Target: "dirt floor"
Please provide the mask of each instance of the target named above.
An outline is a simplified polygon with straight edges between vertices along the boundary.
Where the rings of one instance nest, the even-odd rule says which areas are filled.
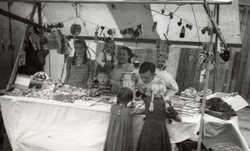
[[[237,112],[239,124],[240,130],[248,145],[250,148],[250,107],[247,107]],[[213,151],[243,151],[242,149],[236,146],[229,144],[223,144],[219,145],[213,148]]]

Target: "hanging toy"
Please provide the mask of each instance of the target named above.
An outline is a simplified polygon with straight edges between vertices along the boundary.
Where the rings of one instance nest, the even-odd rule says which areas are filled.
[[[186,24],[186,28],[190,29],[191,31],[193,26],[190,24]]]
[[[78,24],[73,24],[70,29],[71,34],[75,36],[79,35],[81,32],[81,26]]]
[[[138,31],[139,29],[140,34],[142,34],[142,25],[140,24],[141,25],[137,25]]]
[[[171,12],[169,13],[170,19],[173,19],[173,13]]]
[[[139,37],[140,35],[139,29],[137,28],[133,33],[132,38],[136,38],[135,39]]]
[[[200,31],[202,32],[200,33],[205,34],[208,29],[208,26],[207,26],[205,27]]]
[[[225,62],[229,61],[230,55],[230,51],[229,51],[225,49],[223,50],[221,50],[220,56]]]
[[[152,32],[155,32],[157,26],[157,22],[156,20],[153,24],[152,28]]]
[[[101,26],[101,30],[100,35],[102,35],[102,33],[105,28],[104,26]]]
[[[161,12],[161,14],[164,14],[165,13],[165,9],[162,9]]]
[[[98,43],[98,33],[99,27],[98,26],[94,29],[96,30],[95,33],[94,38],[94,42]]]
[[[33,26],[31,26],[29,30],[30,33],[29,38],[35,51],[39,50],[40,49],[41,49],[39,36],[36,34]]]
[[[179,27],[180,26],[182,25],[182,19],[179,19],[181,20],[177,23]]]
[[[110,34],[110,36],[113,41],[114,37],[113,34],[113,30],[111,29],[110,28],[107,32],[109,36]]]
[[[179,36],[180,38],[184,38],[185,36],[185,27],[183,26],[181,30],[181,32]]]

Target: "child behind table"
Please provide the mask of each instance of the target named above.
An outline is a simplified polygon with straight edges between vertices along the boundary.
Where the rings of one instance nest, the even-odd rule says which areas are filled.
[[[98,71],[100,67],[106,68],[109,72],[114,68],[116,63],[117,63],[117,60],[115,54],[115,45],[114,41],[108,38],[105,41],[104,49],[103,50],[98,56],[96,60],[97,66],[96,72]]]
[[[171,118],[177,121],[181,121],[181,118],[171,105],[166,102],[165,102],[163,98],[166,91],[166,88],[162,80],[157,82],[153,82],[151,86],[152,96],[143,98],[143,100],[145,104],[145,113],[146,117],[141,132],[138,142],[136,151],[171,151],[171,147],[170,140],[168,132],[166,125],[166,120],[167,118]]]
[[[127,87],[122,87],[119,91],[117,95],[117,104],[112,105],[111,108],[111,112],[108,129],[105,142],[103,151],[133,151],[133,142],[132,123],[132,113],[134,112],[134,108],[130,108],[126,105],[133,100],[134,95],[133,90]]]
[[[96,80],[93,81],[93,87],[94,89],[98,89],[102,91],[104,93],[113,93],[113,94],[117,93],[117,92],[119,88],[119,82],[113,81],[109,81],[109,76],[108,78],[109,73],[107,69],[100,67],[96,74]]]

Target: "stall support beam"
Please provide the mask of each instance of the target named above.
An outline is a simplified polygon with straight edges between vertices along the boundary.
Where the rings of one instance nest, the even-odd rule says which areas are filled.
[[[28,26],[26,29],[26,32],[25,32],[20,46],[18,52],[17,57],[16,57],[14,66],[12,70],[11,76],[8,83],[6,90],[8,91],[8,90],[12,89],[12,85],[16,76],[16,75],[18,68],[19,62],[19,58],[23,45],[24,42],[27,37],[27,33],[26,35],[28,29]],[[35,3],[32,9],[32,12],[29,19],[30,19],[29,22],[33,22],[31,21],[33,20],[37,5],[36,3]]]
[[[157,41],[161,39],[143,39],[139,38],[135,40],[136,39],[128,38],[114,38],[114,41],[124,42],[128,42],[135,43],[135,42],[140,43],[151,43],[156,44],[156,40]],[[187,41],[182,41],[170,40],[168,41],[172,44],[170,45],[182,45],[199,46],[203,46],[204,43],[203,42]],[[228,43],[228,45],[229,47],[242,48],[242,44],[240,43]],[[86,40],[93,40],[94,42],[94,38],[91,36],[76,36],[76,38],[84,38]],[[73,39],[73,36],[69,36],[68,35],[69,39]],[[213,44],[215,44],[214,42]]]
[[[31,20],[26,19],[12,13],[10,13],[2,9],[0,9],[0,14],[4,16],[9,17],[15,20],[19,21],[28,25],[30,24],[31,25],[35,27],[39,27],[39,25],[35,23]]]

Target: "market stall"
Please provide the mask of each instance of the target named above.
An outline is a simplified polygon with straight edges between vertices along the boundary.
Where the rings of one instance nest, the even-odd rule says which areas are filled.
[[[1,108],[5,125],[13,150],[23,150],[27,151],[40,150],[51,150],[55,151],[78,150],[98,151],[103,149],[110,113],[110,104],[104,103],[85,103],[77,101],[74,103],[68,103],[43,99],[30,98],[10,96],[0,96]],[[208,147],[211,147],[219,143],[231,143],[241,148],[245,151],[250,151],[239,129],[237,116],[233,116],[228,120],[219,119],[205,114],[204,120],[205,122],[205,137],[203,141],[204,145]],[[196,114],[193,116],[189,116],[183,117],[183,121],[180,123],[174,121],[170,124],[166,123],[169,131],[171,142],[175,143],[183,141],[187,139],[194,138],[199,130],[200,114]],[[133,125],[134,145],[135,147],[143,124],[143,115],[133,116]]]

